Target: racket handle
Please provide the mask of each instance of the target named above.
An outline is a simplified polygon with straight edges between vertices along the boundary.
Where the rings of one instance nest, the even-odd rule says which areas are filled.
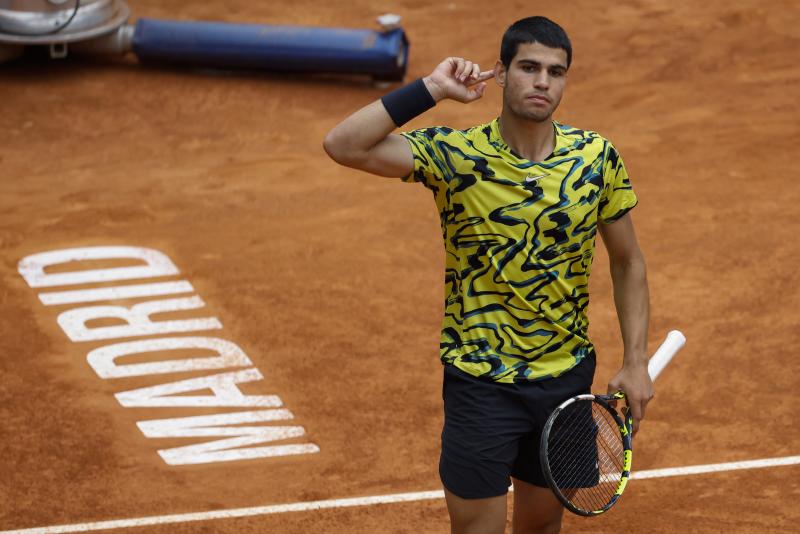
[[[649,360],[648,367],[648,372],[652,380],[654,381],[677,353],[684,345],[686,341],[685,336],[680,331],[674,330],[668,333],[666,339],[659,347],[653,357]]]

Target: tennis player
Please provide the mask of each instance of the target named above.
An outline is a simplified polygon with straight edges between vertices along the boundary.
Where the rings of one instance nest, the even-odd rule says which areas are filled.
[[[596,355],[588,335],[588,283],[598,230],[609,254],[616,307],[624,346],[623,365],[607,386],[609,391],[625,391],[637,429],[654,388],[647,372],[648,289],[645,264],[629,212],[637,203],[623,161],[613,145],[599,134],[558,123],[552,118],[565,90],[572,54],[571,41],[560,26],[545,17],[529,17],[513,23],[503,35],[499,59],[493,70],[481,71],[478,65],[464,58],[448,57],[429,75],[392,92],[343,120],[325,137],[324,148],[337,163],[375,174],[421,183],[432,192],[440,216],[446,254],[445,307],[440,346],[444,372],[443,396],[445,413],[440,468],[453,533],[501,533],[505,530],[507,489],[514,480],[514,533],[559,533],[563,508],[546,486],[538,460],[539,435],[550,411],[566,398],[591,390]],[[504,91],[500,117],[465,130],[437,126],[396,134],[392,131],[446,99],[472,104],[483,96],[490,78]]]

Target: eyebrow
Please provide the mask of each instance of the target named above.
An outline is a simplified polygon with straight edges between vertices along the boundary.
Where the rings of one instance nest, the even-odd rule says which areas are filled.
[[[539,61],[534,60],[530,59],[521,59],[517,60],[518,64],[526,64],[538,66],[544,65]],[[548,69],[553,68],[558,68],[562,69],[566,71],[568,69],[565,65],[558,63],[555,63],[547,66]]]

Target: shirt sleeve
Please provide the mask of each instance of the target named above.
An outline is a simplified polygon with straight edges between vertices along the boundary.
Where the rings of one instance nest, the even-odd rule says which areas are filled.
[[[414,170],[402,179],[406,182],[420,182],[427,188],[435,192],[442,189],[447,180],[448,168],[444,152],[447,145],[444,138],[447,133],[438,128],[426,128],[400,133],[407,140],[412,151],[414,162]]]
[[[603,175],[604,187],[600,199],[599,210],[600,220],[606,224],[612,223],[620,218],[637,205],[638,199],[632,188],[627,172],[621,157],[615,148],[610,142],[606,142],[606,147],[604,152]]]

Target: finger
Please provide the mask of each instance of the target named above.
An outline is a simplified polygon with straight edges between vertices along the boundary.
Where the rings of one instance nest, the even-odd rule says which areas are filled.
[[[608,383],[607,388],[607,395],[612,395],[620,390],[613,381]],[[612,399],[608,399],[608,404],[616,410],[617,408],[617,401]]]
[[[641,400],[640,405],[640,418],[643,419],[645,418],[646,408],[648,403],[650,399],[645,397],[645,398]]]
[[[460,78],[463,72],[465,63],[463,58],[453,58],[456,66],[454,73],[453,71],[453,76],[456,80],[460,80]]]
[[[473,66],[472,62],[468,60],[464,62],[464,65],[459,81],[464,82],[465,82],[467,78],[471,75]]]
[[[487,71],[479,72],[475,80],[476,81],[478,82],[485,81],[493,77],[494,77],[494,70],[492,69]]]
[[[471,81],[475,81],[479,75],[481,71],[479,66],[476,62],[474,65],[473,63],[472,71],[470,77]]]
[[[474,76],[469,78],[466,83],[469,85],[473,85],[477,86],[477,84],[482,83],[489,79],[493,77],[493,74],[491,74],[487,77],[485,72],[478,71]],[[493,73],[493,70],[488,72]],[[472,70],[475,72],[475,69]]]
[[[631,410],[632,415],[635,420],[642,420],[642,405],[641,401],[637,399],[637,400],[633,401],[629,401],[629,406]]]
[[[629,413],[631,417],[631,428],[632,436],[635,436],[639,429],[640,425],[640,421],[632,416],[632,412],[629,406],[623,407],[623,416],[627,421]]]
[[[641,420],[642,420],[642,413],[641,402],[631,402],[629,405],[629,409],[631,412],[631,416],[632,416],[635,428],[638,428]]]
[[[474,101],[482,97],[484,93],[486,86],[485,82],[472,87],[467,90],[467,95],[464,101],[466,103]]]

